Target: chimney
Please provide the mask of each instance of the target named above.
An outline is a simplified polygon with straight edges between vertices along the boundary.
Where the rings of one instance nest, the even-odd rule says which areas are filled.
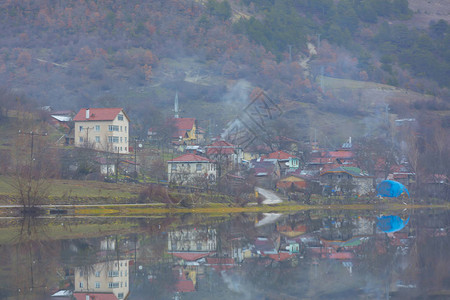
[[[90,114],[90,110],[88,107],[86,110],[86,119],[89,119]]]

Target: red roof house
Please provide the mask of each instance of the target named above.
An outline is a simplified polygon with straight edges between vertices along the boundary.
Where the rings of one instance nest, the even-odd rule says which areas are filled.
[[[87,108],[82,108],[76,115],[73,119],[73,121],[110,121],[114,120],[119,113],[123,111],[123,108],[91,108],[85,109]]]

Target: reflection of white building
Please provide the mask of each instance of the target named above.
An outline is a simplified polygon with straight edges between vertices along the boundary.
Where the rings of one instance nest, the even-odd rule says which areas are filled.
[[[74,293],[107,293],[114,294],[119,299],[125,299],[129,292],[129,267],[128,260],[117,260],[95,264],[85,267],[81,267],[75,268],[75,286]]]
[[[175,256],[189,261],[193,261],[206,256],[216,251],[216,230],[209,228],[191,228],[172,232],[169,232],[168,237],[168,251]]]

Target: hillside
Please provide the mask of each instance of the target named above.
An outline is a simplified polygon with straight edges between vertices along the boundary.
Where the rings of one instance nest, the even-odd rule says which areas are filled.
[[[284,109],[283,118],[293,123],[292,136],[308,140],[312,128],[328,127],[321,132],[338,140],[343,136],[368,134],[377,124],[380,112],[386,104],[400,103],[406,108],[397,110],[400,116],[417,114],[412,104],[429,99],[421,93],[433,94],[433,100],[445,116],[448,103],[448,53],[441,50],[446,46],[448,27],[429,29],[429,20],[440,18],[438,3],[421,6],[419,1],[411,1],[409,7],[405,1],[368,1],[363,5],[358,1],[352,6],[349,1],[251,1],[195,1],[191,0],[147,1],[27,1],[11,0],[0,4],[2,34],[0,40],[0,82],[14,93],[36,101],[37,105],[51,105],[56,109],[77,109],[81,107],[123,106],[134,121],[133,134],[144,136],[147,128],[161,122],[171,112],[175,91],[178,91],[183,115],[199,118],[201,127],[213,130],[212,135],[218,134],[225,124],[237,116],[254,88],[261,88],[278,101]],[[408,51],[408,43],[421,47],[420,38],[434,39],[423,55],[423,62]],[[405,32],[398,24],[407,24],[418,23],[424,32]],[[418,94],[384,86],[368,88],[380,84],[415,90]],[[403,44],[392,42],[399,35],[408,35]],[[346,124],[343,128],[332,124],[339,120]],[[376,44],[388,45],[392,51],[387,54],[386,49]],[[423,65],[430,66],[430,70],[420,69]],[[422,17],[426,8],[428,19]],[[353,84],[363,85],[354,89]],[[444,36],[432,36],[433,32]]]

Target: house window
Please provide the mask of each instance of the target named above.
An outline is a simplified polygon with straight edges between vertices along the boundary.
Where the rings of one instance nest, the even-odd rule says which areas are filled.
[[[196,167],[196,171],[199,171],[197,172],[202,171],[202,165],[201,164],[197,164]]]
[[[79,131],[82,132],[83,130],[83,126],[79,126]]]
[[[119,131],[119,126],[117,125],[108,125],[108,131]]]
[[[82,143],[84,142],[84,138],[83,137],[79,137],[79,142]]]
[[[202,247],[201,243],[197,243],[197,250],[201,250],[202,248]]]
[[[127,276],[127,271],[125,271],[125,276]],[[125,265],[126,267],[126,262]]]
[[[118,116],[118,120],[123,121],[123,114],[119,114]]]
[[[117,277],[119,276],[119,272],[117,271],[109,271],[108,273],[108,277]]]
[[[125,151],[127,151],[127,147],[125,147]]]
[[[120,130],[122,133],[122,126],[120,126]]]
[[[125,287],[127,287],[127,281],[125,281]]]
[[[125,262],[125,268],[127,266],[127,262]]]
[[[119,286],[119,282],[109,282],[108,284],[108,288],[118,288]]]
[[[127,132],[127,126],[125,126],[125,132]]]
[[[124,295],[124,293],[118,293],[118,299],[123,299]]]
[[[100,272],[98,271],[95,272],[95,277],[100,277]]]
[[[111,143],[118,143],[119,141],[119,137],[113,136],[108,136],[108,142]]]
[[[95,282],[95,288],[100,288],[100,282]]]
[[[100,143],[100,136],[95,136],[95,141],[96,143]]]
[[[82,277],[83,277],[84,273],[83,275],[83,271],[80,271],[79,276]]]
[[[176,171],[177,167],[177,165],[172,163],[171,165],[171,169],[172,171]]]
[[[100,131],[100,125],[95,125],[95,131],[98,132]]]
[[[83,286],[83,282],[80,282],[79,285],[80,289],[81,288],[85,287]]]
[[[125,142],[126,144],[127,142],[127,137],[124,138]]]
[[[120,151],[122,151],[122,147],[120,147]]]
[[[120,138],[120,142],[122,143],[123,142],[123,138],[121,136]]]

